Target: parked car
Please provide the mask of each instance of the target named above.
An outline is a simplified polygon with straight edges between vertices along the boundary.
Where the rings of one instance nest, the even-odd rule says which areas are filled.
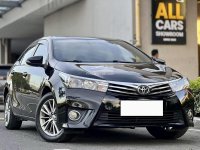
[[[45,37],[36,41],[29,46],[14,65],[8,77],[4,91],[5,105],[5,127],[8,129],[20,129],[22,121],[29,120],[35,121],[37,130],[43,139],[54,142],[69,140],[74,136],[74,134],[85,129],[96,128],[125,128],[146,127],[150,134],[156,138],[167,139],[175,139],[184,135],[190,126],[193,126],[194,100],[190,92],[188,80],[175,70],[162,64],[154,61],[147,55],[129,43],[119,40],[73,37]]]
[[[6,78],[9,71],[12,65],[0,65],[0,104],[4,103],[3,102],[3,92],[4,86],[6,82]]]

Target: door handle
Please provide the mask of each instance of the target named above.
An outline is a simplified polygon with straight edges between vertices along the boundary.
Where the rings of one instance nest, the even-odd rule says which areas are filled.
[[[23,76],[24,78],[28,75],[27,72],[23,72]]]

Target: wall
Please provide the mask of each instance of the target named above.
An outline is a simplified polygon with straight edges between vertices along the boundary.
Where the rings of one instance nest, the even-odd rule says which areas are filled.
[[[132,0],[81,0],[81,1],[66,7],[46,17],[44,23],[44,33],[46,36],[51,35],[75,36],[82,36],[101,37],[112,38],[123,39],[132,43],[133,39],[133,31]]]
[[[66,7],[52,14],[45,17],[44,24],[44,34],[47,36],[51,35],[72,36],[88,36],[113,38],[117,38],[125,40],[133,43],[134,31],[134,25],[133,21],[134,15],[134,0],[81,0],[81,1]],[[141,48],[147,53],[150,54],[151,50],[155,48],[159,49],[160,53],[160,57],[166,61],[168,65],[174,68],[180,72],[191,79],[197,78],[198,74],[198,59],[197,36],[197,1],[195,0],[187,1],[187,44],[179,46],[161,45],[151,45],[151,0],[141,0],[141,40],[142,44]]]
[[[149,54],[150,54],[151,50],[155,48],[159,49],[160,55],[162,59],[166,60],[167,64],[167,65],[171,66],[184,75],[192,79],[196,78],[198,75],[198,56],[197,35],[197,1],[195,0],[187,0],[187,14],[186,18],[187,24],[186,22],[187,30],[187,44],[185,45],[180,46],[164,45],[152,45],[151,42],[151,0],[141,0],[141,25],[142,45],[142,49]]]

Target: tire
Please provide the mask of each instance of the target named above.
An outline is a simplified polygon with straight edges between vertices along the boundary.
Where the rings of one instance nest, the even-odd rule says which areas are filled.
[[[170,128],[172,129],[168,128],[169,129],[162,127],[147,127],[148,132],[153,136],[158,139],[176,139],[181,137],[186,133],[188,129],[187,127],[183,128]]]
[[[52,93],[47,93],[47,94],[43,96],[37,108],[36,113],[36,128],[42,138],[48,142],[59,142],[70,141],[72,137],[71,135],[67,134],[63,128],[61,129],[59,129],[57,125],[59,120],[57,120],[57,105],[56,101],[53,96]]]
[[[11,98],[12,98],[10,94],[9,93],[6,97],[4,105],[4,110],[5,118],[4,116],[5,120],[5,127],[10,130],[15,130],[20,129],[21,125],[22,125],[22,121],[14,115],[12,110],[11,103]]]

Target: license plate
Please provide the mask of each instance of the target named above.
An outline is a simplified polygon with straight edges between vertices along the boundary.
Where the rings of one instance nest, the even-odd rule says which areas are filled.
[[[141,100],[139,101],[121,101],[121,116],[163,116],[163,101],[161,100],[153,101]]]

